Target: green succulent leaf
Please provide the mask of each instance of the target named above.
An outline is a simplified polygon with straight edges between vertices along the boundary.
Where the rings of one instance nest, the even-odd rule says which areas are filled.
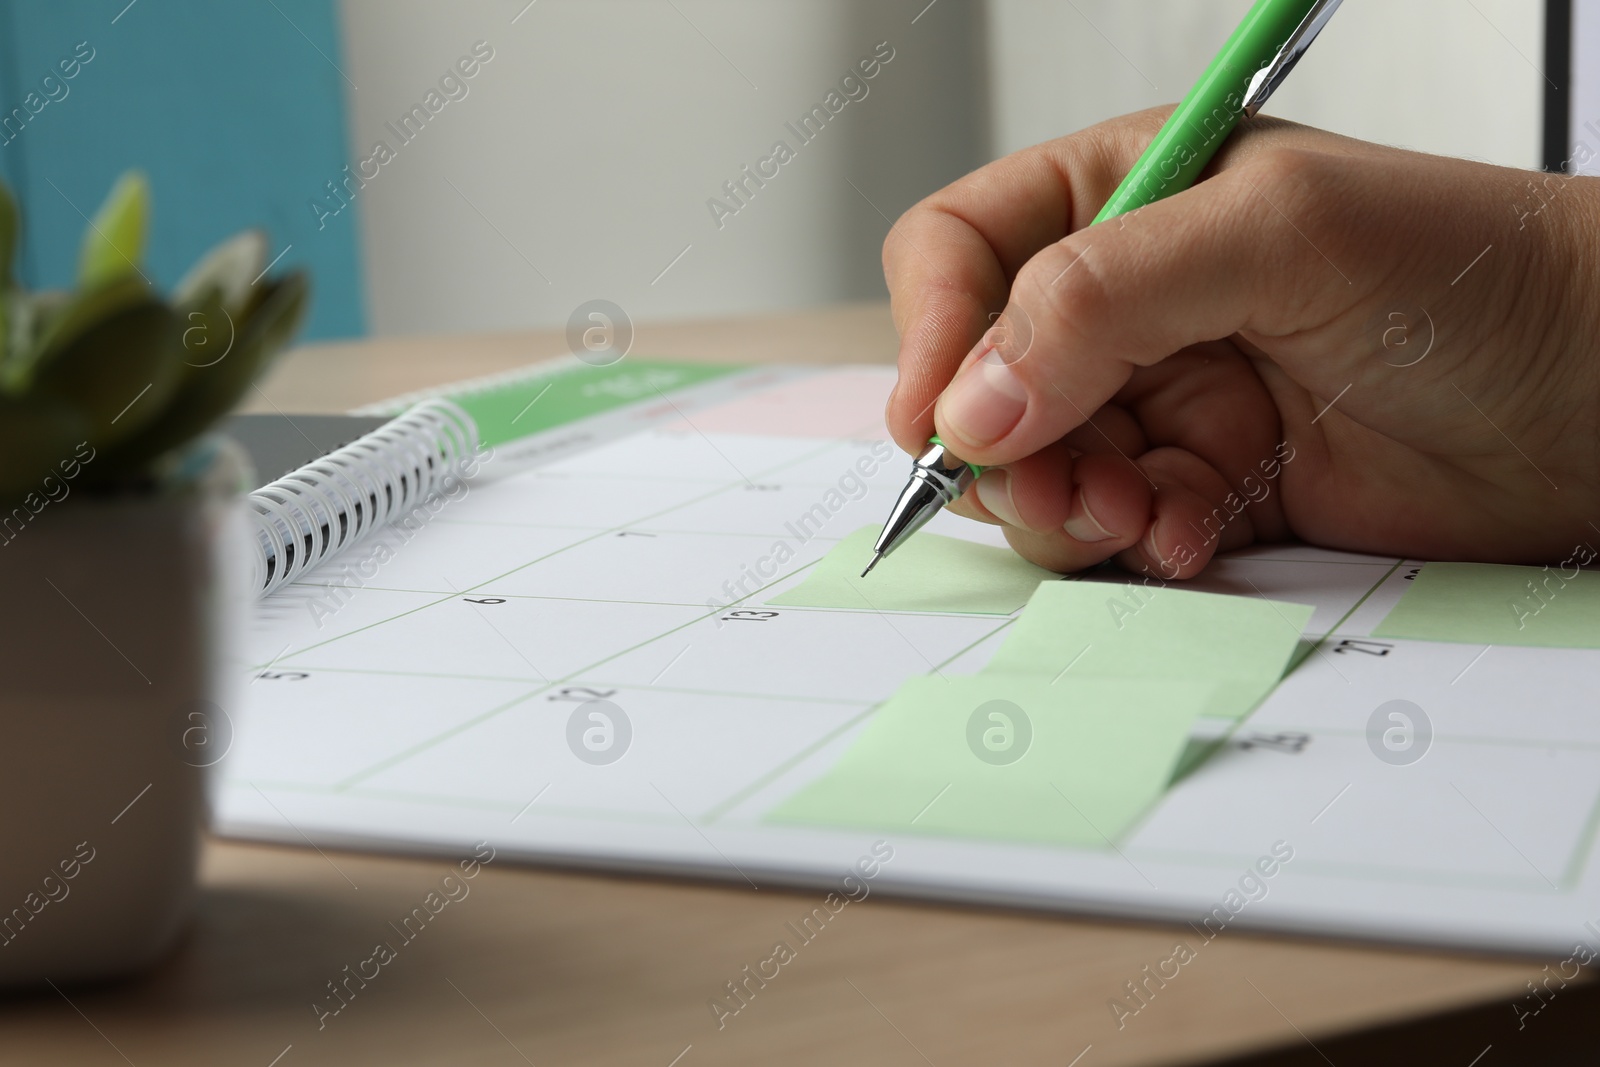
[[[170,307],[141,288],[138,298],[106,301],[102,310],[92,311],[89,306],[99,293],[86,294],[66,309],[50,332],[28,383],[30,395],[60,399],[82,410],[89,423],[89,441],[98,448],[125,439],[159,416],[181,377],[178,321]]]
[[[213,293],[220,294],[220,302],[229,314],[238,317],[245,309],[250,296],[249,289],[260,277],[266,267],[268,246],[265,234],[256,229],[237,234],[213,248],[195,264],[175,286],[172,296],[173,303],[182,306],[199,306]]]
[[[128,275],[142,276],[140,268],[145,250],[149,213],[149,188],[145,177],[140,172],[130,171],[120,178],[84,233],[78,275],[80,288],[92,289]]]
[[[40,295],[29,312],[19,309],[17,327],[26,326],[33,343],[25,349],[20,349],[8,363],[7,387],[17,393],[31,388],[35,377],[83,334],[108,317],[128,308],[148,303],[156,298],[142,280],[132,276],[124,276],[87,291],[63,294],[52,304]],[[41,317],[42,321],[21,321]]]
[[[140,433],[119,445],[112,458],[115,465],[125,468],[146,463],[204,432],[207,428],[234,408],[279,352],[285,348],[303,320],[309,301],[309,282],[304,272],[294,272],[279,280],[257,283],[262,293],[253,310],[234,324],[237,333],[225,355],[203,364],[191,352],[186,373],[159,422],[146,426]],[[192,314],[211,315],[218,306],[213,304]]]
[[[267,360],[285,348],[303,323],[310,301],[310,278],[304,270],[296,270],[270,283],[270,288],[251,309],[241,330],[241,341],[248,345],[258,345],[265,350]],[[265,360],[259,365],[263,368],[268,364]]]

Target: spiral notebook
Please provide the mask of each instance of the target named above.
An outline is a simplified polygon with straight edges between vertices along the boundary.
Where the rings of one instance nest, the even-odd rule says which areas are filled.
[[[237,415],[226,428],[251,457],[259,483],[248,499],[257,543],[251,587],[263,596],[298,579],[392,525],[424,516],[431,500],[456,492],[455,485],[493,466],[500,470],[548,460],[725,397],[728,390],[771,381],[784,372],[694,363],[656,361],[596,366],[571,358],[396,398],[348,416]],[[551,441],[540,436],[572,422],[584,424],[585,431]]]

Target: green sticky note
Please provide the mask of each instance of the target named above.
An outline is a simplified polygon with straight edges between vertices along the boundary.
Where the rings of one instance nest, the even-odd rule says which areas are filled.
[[[1127,831],[1162,793],[1186,741],[1191,723],[1208,701],[1209,686],[1193,682],[1064,679],[1055,685],[1043,679],[985,674],[972,677],[921,676],[907,683],[876,713],[852,748],[823,776],[768,812],[766,821],[1103,848]]]
[[[1375,636],[1407,638],[1445,642],[1575,648],[1600,648],[1600,573],[1569,567],[1565,569],[1466,563],[1426,563],[1395,606],[1373,632]]]
[[[841,540],[814,568],[802,584],[766,602],[775,605],[882,610],[948,612],[1007,615],[1024,605],[1040,583],[1059,579],[1059,575],[1029,563],[1009,548],[1000,548],[920,531],[879,563],[864,579],[860,574],[871,559],[879,527],[863,527]]]
[[[1071,678],[1161,679],[1209,683],[1215,686],[1204,713],[1221,718],[1241,718],[1254,708],[1280,680],[1313,610],[1310,606],[1131,583],[1059,582],[1040,586],[986,670],[995,673]]]

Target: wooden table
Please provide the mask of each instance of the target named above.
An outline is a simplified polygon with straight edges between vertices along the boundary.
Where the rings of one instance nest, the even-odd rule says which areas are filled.
[[[369,956],[391,917],[408,911],[436,882],[448,863],[212,841],[205,848],[200,915],[176,955],[147,978],[101,989],[71,989],[0,1001],[0,1064],[272,1065],[351,1064],[620,1065],[698,1067],[714,1064],[939,1065],[1192,1063],[1279,1045],[1327,1057],[1338,1033],[1479,1003],[1503,1021],[1544,961],[1513,961],[1228,933],[1214,942],[1119,1033],[1107,1003],[1141,968],[1168,955],[1181,929],[904,903],[875,897],[850,910],[720,1031],[706,1003],[745,967],[764,957],[787,923],[816,904],[811,894],[609,876],[493,864],[473,883],[471,892],[320,1030],[312,1005],[346,966]],[[563,351],[562,335],[553,332],[449,339],[402,339],[304,347],[289,355],[255,396],[252,410],[334,411],[415,388],[505,369]],[[634,353],[742,361],[890,361],[897,347],[885,307],[867,305],[745,320],[640,325]]]

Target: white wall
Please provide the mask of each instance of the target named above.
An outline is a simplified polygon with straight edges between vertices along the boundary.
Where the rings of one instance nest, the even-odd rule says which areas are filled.
[[[1249,0],[700,0],[426,0],[342,0],[353,161],[368,157],[375,139],[399,144],[385,124],[399,119],[480,38],[494,48],[494,58],[356,196],[372,333],[422,333],[560,326],[584,300],[609,298],[639,319],[731,314],[882,296],[878,251],[892,219],[915,201],[994,155],[1075,130],[1112,115],[1180,97],[1248,6]],[[1530,167],[1539,159],[1542,4],[1537,0],[1348,0],[1268,111],[1362,137]],[[896,55],[813,143],[802,146],[784,127],[818,103],[848,69],[886,39]],[[796,150],[796,158],[719,228],[705,202],[782,138]]]
[[[1523,167],[1539,166],[1542,104],[1543,0],[1346,0],[1312,48],[1265,109],[1267,113],[1375,141]],[[1008,0],[989,0],[993,68],[993,149],[1002,154],[1082,128],[1119,113],[1179,100],[1250,5],[1250,0]]]
[[[448,104],[358,195],[372,332],[386,334],[560,325],[586,299],[609,298],[638,319],[724,314],[864,298],[880,294],[879,250],[891,218],[983,160],[982,11],[976,0],[941,0],[921,18],[924,0],[541,0],[524,10],[524,0],[343,0],[353,150],[365,158],[375,138],[399,142],[384,126],[406,112],[477,39],[488,41],[495,56],[469,84],[469,96]],[[895,55],[810,145],[786,131],[884,40]],[[782,138],[796,157],[720,227],[706,204],[746,164],[754,166]]]

